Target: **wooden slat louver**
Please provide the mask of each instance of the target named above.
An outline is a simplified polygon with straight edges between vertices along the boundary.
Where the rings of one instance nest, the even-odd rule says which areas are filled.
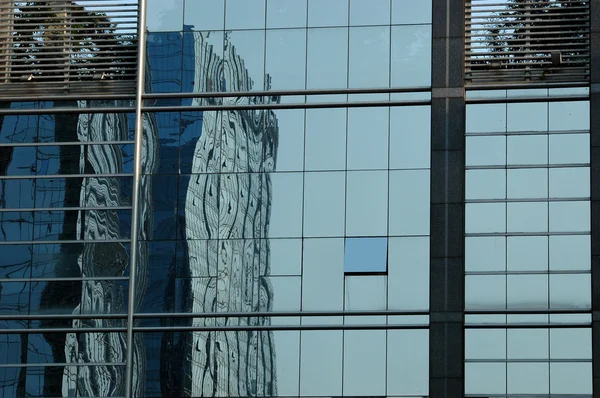
[[[41,90],[52,93],[86,91],[101,84],[111,92],[129,92],[133,90],[136,73],[137,57],[136,47],[138,12],[137,0],[62,0],[28,1],[2,0],[0,4],[0,96],[14,95],[21,92],[30,93]]]
[[[590,41],[590,21],[589,0],[466,0],[465,73],[466,84],[472,86],[496,84],[558,83],[571,82],[585,84],[589,79]]]

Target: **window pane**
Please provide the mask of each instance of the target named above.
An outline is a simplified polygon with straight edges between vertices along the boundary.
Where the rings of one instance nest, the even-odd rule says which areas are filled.
[[[389,178],[390,182],[389,193],[389,235],[425,235],[429,234],[430,222],[430,191],[429,170],[425,171],[391,171]]]
[[[147,27],[150,32],[163,31],[181,31],[183,28],[183,0],[175,0],[168,2],[157,0],[149,0],[147,6]]]
[[[348,38],[348,28],[322,28],[320,29],[309,29],[308,34],[307,69],[307,89],[343,88],[347,87]]]
[[[506,237],[467,237],[465,240],[465,269],[467,272],[482,271],[504,271],[506,268]]]
[[[268,237],[274,238],[285,237],[302,237],[302,210],[303,188],[303,177],[302,173],[270,173],[272,199],[270,202],[271,207],[270,220],[268,232]]]
[[[472,133],[491,132],[502,133],[506,131],[506,104],[472,104],[466,106],[466,115],[467,133]],[[500,139],[504,137],[496,137]]]
[[[548,364],[542,363],[507,363],[507,394],[549,394],[549,369]]]
[[[550,270],[556,271],[559,270],[590,270],[591,264],[591,240],[589,235],[583,235],[579,236],[550,236],[550,255],[549,262]]]
[[[425,0],[416,2],[411,0],[392,0],[392,24],[411,24],[432,23],[432,0]]]
[[[287,275],[301,275],[302,259],[302,239],[270,239],[269,243],[270,255],[270,275],[276,276]]]
[[[506,199],[506,170],[466,170],[466,199]]]
[[[308,22],[310,27],[323,26],[344,26],[348,24],[348,0],[330,0],[326,1],[320,0],[308,0]]]
[[[343,339],[342,335],[342,331],[301,331],[301,373],[300,394],[308,396],[338,396],[342,395],[342,343]]]
[[[306,0],[269,0],[267,3],[267,28],[283,28],[302,27],[306,26],[307,2]]]
[[[361,25],[384,25],[390,23],[390,0],[350,0],[350,26]]]
[[[366,172],[355,171],[347,173],[346,220],[346,234],[349,236],[383,236],[387,235],[387,224],[388,216],[387,212],[388,184],[388,171],[378,171]]]
[[[548,231],[548,202],[534,202],[530,203],[507,203],[507,232],[543,232]]]
[[[311,237],[344,236],[345,207],[345,173],[341,172],[330,173],[316,172],[314,173],[305,173],[304,212],[304,235]]]
[[[588,163],[590,160],[590,138],[589,134],[552,134],[549,138],[549,158],[551,164]]]
[[[551,202],[549,207],[550,217],[550,232],[560,232],[581,231],[585,232],[590,230],[590,202]]]
[[[386,331],[360,330],[344,332],[343,385],[344,396],[380,396],[385,395],[386,369]]]
[[[512,132],[527,132],[542,131],[544,132],[548,130],[548,103],[509,103],[507,106],[507,131]]]
[[[344,170],[346,162],[346,109],[310,109],[306,111],[306,170]]]
[[[548,237],[544,236],[520,236],[518,237],[511,237],[507,238],[507,271],[548,271]]]
[[[543,309],[548,308],[548,275],[507,275],[507,307],[511,308],[530,309],[528,308]]]
[[[474,137],[472,136],[466,138],[466,166],[499,165],[506,165],[506,137],[500,136]]]
[[[387,341],[387,395],[417,395],[426,396],[429,392],[429,332],[426,330],[389,330]]]
[[[590,107],[588,101],[575,101],[571,102],[550,102],[549,104],[550,130],[556,131],[565,130],[589,130],[590,116]]]
[[[269,85],[265,88],[276,90],[295,90],[304,89],[305,83],[306,31],[303,29],[287,29],[283,30],[267,30],[266,35],[266,65],[265,69],[270,78]]]
[[[548,197],[548,169],[511,169],[507,170],[507,195],[509,199],[515,199],[530,198],[539,199]]]
[[[506,359],[506,335],[507,331],[502,329],[465,329],[465,359],[483,359],[487,360],[500,359]]]
[[[302,284],[303,293],[302,298],[302,311],[343,310],[344,270],[344,239],[339,239],[306,239],[304,242],[304,248]]]
[[[483,233],[506,232],[506,205],[503,203],[470,203],[466,205],[466,233]]]
[[[431,113],[430,106],[417,106],[413,107],[399,106],[390,109],[390,155],[389,164],[391,169],[424,168],[430,168],[430,155],[431,123],[430,119]]]
[[[391,83],[393,87],[408,87],[431,86],[431,27],[424,25],[405,26],[393,26],[391,29],[391,38],[392,44],[391,53]]]
[[[265,29],[265,0],[226,0],[225,25],[225,29]]]
[[[507,164],[514,165],[528,165],[537,164],[544,165],[548,163],[548,153],[547,144],[548,136],[544,135],[507,136]]]
[[[363,27],[359,28],[350,28],[349,73],[349,87],[353,88],[368,87],[389,87],[389,74],[390,46],[389,42],[390,31],[390,27]],[[371,2],[375,0],[368,0]]]
[[[592,363],[550,363],[550,394],[592,394]]]
[[[555,168],[549,169],[549,194],[551,198],[570,197],[590,197],[590,170],[587,166],[580,168]]]
[[[388,308],[391,310],[425,310],[429,308],[429,293],[430,289],[429,282],[430,278],[429,253],[429,239],[425,237],[408,237],[404,238],[389,238],[388,301]]]
[[[224,30],[224,0],[187,0],[185,3],[185,12],[184,17],[185,25],[190,25],[190,29],[215,30]]]
[[[346,311],[374,311],[379,310],[383,311],[386,309],[387,291],[387,277],[384,275],[347,275],[345,278],[345,305],[344,307]],[[348,317],[349,320],[353,320],[354,317]]]
[[[465,275],[465,305],[467,309],[502,309],[506,308],[506,277],[503,275]]]
[[[345,242],[345,251],[344,272],[349,273],[387,272],[387,238],[347,238]]]
[[[348,153],[347,166],[348,170],[373,169],[387,169],[388,165],[388,142],[389,120],[389,108],[371,107],[367,108],[352,108],[348,109]]]
[[[554,274],[550,276],[550,305],[552,309],[567,308],[591,309],[591,276],[587,274],[580,275],[576,274]]]
[[[467,363],[465,366],[465,394],[506,394],[506,382],[507,378],[506,371],[506,363]]]

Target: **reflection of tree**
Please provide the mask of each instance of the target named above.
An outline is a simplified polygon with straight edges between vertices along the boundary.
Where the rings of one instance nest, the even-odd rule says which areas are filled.
[[[45,79],[63,80],[67,78],[74,80],[90,77],[96,73],[106,72],[116,79],[123,78],[128,74],[132,77],[123,66],[135,61],[135,44],[132,36],[117,34],[118,25],[110,20],[106,13],[90,11],[70,0],[48,0],[40,1],[15,2],[14,11],[11,15],[12,33],[7,39],[13,53],[10,62],[12,82],[21,76],[30,74]]]
[[[481,30],[473,31],[472,43],[470,49],[474,58],[470,63],[474,70],[479,65],[492,65],[497,69],[528,68],[575,67],[583,65],[589,57],[589,32],[589,0],[511,0],[506,2],[505,11],[494,11],[486,14],[486,22],[481,21],[482,13],[473,13],[473,27]],[[483,2],[473,2],[473,9],[485,10],[490,9],[498,10],[500,6],[487,5]],[[562,62],[558,61],[559,52],[562,57]]]

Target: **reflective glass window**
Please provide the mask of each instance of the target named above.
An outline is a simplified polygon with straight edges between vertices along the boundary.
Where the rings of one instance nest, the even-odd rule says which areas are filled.
[[[387,271],[387,238],[347,238],[345,242],[345,250],[344,273],[381,273]]]
[[[373,87],[389,87],[390,33],[390,27],[354,27],[350,28],[349,69],[349,77],[348,86],[352,88]],[[370,3],[375,0],[369,0]]]
[[[269,175],[271,182],[271,193],[272,197],[271,202],[270,223],[269,225],[268,236],[272,238],[291,237],[302,237],[302,212],[303,190],[303,177],[301,173],[272,173]]]
[[[542,131],[544,132],[548,130],[548,103],[509,103],[507,106],[507,131],[512,132],[529,132]]]
[[[548,197],[548,169],[542,168],[526,168],[524,169],[511,169],[507,170],[507,197],[510,199],[522,199],[526,198],[539,199]]]
[[[310,237],[344,236],[345,214],[345,173],[341,172],[315,172],[305,174],[304,203],[304,235]]]
[[[384,171],[354,171],[347,173],[346,210],[346,234],[349,236],[386,236],[388,228],[388,215],[387,208],[388,204],[387,200],[388,196],[388,172]]]
[[[330,0],[326,1],[318,0],[308,0],[308,23],[309,27],[341,26],[344,26],[348,24],[348,0]]]
[[[347,166],[348,170],[373,169],[386,169],[388,166],[388,154],[389,108],[375,107],[367,107],[363,108],[352,108],[348,109],[348,143]]]
[[[201,30],[224,30],[225,0],[185,0],[185,4],[184,23],[192,29]]]
[[[344,309],[347,311],[367,311],[386,310],[387,292],[387,279],[385,275],[346,275],[345,280],[345,296]],[[347,317],[347,320],[353,321],[358,317]]]
[[[432,0],[425,0],[417,2],[410,0],[392,0],[392,24],[417,24],[432,23]]]
[[[507,394],[549,394],[549,368],[548,364],[542,363],[507,363]]]
[[[183,22],[184,0],[175,0],[167,2],[159,0],[149,0],[147,4],[147,27],[150,32],[163,31],[181,31],[183,27]]]
[[[386,385],[386,331],[380,330],[377,331],[371,330],[344,331],[343,374],[343,390],[345,395],[362,396],[380,396],[385,395]]]
[[[390,143],[389,168],[394,169],[417,168],[430,168],[430,163],[431,117],[431,110],[429,106],[416,106],[414,107],[402,106],[390,108]]]
[[[590,139],[589,134],[553,134],[549,136],[549,163],[554,164],[583,163],[589,163],[590,159]]]
[[[549,102],[549,126],[551,131],[572,130],[589,130],[590,126],[590,106],[588,101],[574,101],[572,102]]]
[[[306,26],[307,12],[307,0],[267,0],[267,28],[285,28],[302,27]]]
[[[429,394],[429,331],[425,330],[389,330],[387,333],[387,395],[409,395],[424,396]]]
[[[506,394],[507,382],[506,363],[465,363],[465,394]]]
[[[265,29],[265,14],[266,0],[226,0],[225,21],[225,29]]]
[[[389,239],[388,280],[388,309],[393,310],[424,310],[429,308],[430,277],[429,254],[429,237],[398,237]]]
[[[503,275],[465,275],[465,305],[467,309],[504,309],[506,305],[506,277]]]
[[[488,170],[466,170],[466,199],[506,199],[506,170],[496,169]]]
[[[302,310],[307,311],[332,310],[343,310],[344,270],[344,241],[341,237],[333,239],[305,239],[303,251],[303,263],[302,286],[303,291],[302,300]]]
[[[391,85],[394,87],[410,87],[431,86],[431,27],[426,25],[404,26],[393,26],[391,29]]]
[[[568,168],[553,168],[549,169],[549,196],[553,198],[570,197],[590,197],[590,169],[586,167],[570,167]]]
[[[468,136],[466,139],[466,166],[500,165],[506,165],[506,137],[502,136],[483,136],[485,137]]]
[[[506,232],[506,204],[502,203],[470,203],[465,205],[466,221],[466,233],[483,233]]]
[[[303,29],[280,29],[275,30],[267,30],[266,35],[266,63],[265,70],[270,78],[270,83],[267,88],[278,90],[297,90],[305,88],[306,54],[306,31]]]
[[[470,104],[466,106],[466,133],[473,133],[494,132],[498,133],[505,132],[507,124],[506,117],[506,104]]]
[[[467,237],[465,240],[465,268],[467,272],[504,271],[506,266],[506,237]]]
[[[592,363],[550,363],[550,394],[592,394]]]
[[[389,234],[393,236],[396,235],[428,235],[430,226],[430,190],[429,171],[415,170],[417,171],[391,171],[389,174]]]
[[[301,331],[301,345],[300,394],[308,396],[338,396],[342,395],[343,340],[342,331]]]
[[[548,136],[544,135],[516,135],[516,136],[507,136],[507,164],[514,165],[526,165],[539,164],[544,165],[548,163]]]
[[[307,88],[312,89],[347,88],[348,36],[348,28],[317,28],[308,30],[307,71]]]

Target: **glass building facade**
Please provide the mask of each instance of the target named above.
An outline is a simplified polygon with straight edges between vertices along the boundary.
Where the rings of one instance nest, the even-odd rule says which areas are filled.
[[[600,111],[600,63],[594,50],[600,42],[600,5],[584,0],[546,1],[544,7],[569,8],[586,21],[585,39],[592,50],[584,77],[550,72],[519,82],[470,80],[469,57],[474,39],[464,32],[475,6],[505,7],[486,0],[139,0],[139,26],[117,28],[124,1],[64,0],[0,4],[0,21],[13,21],[0,31],[0,49],[16,48],[10,57],[0,59],[0,137],[0,397],[442,397],[600,397],[600,363],[598,322],[600,274],[594,268],[600,254],[598,199]],[[90,55],[73,56],[83,72],[57,74],[45,62],[63,56],[42,51],[63,42],[75,42]],[[98,9],[94,17],[116,22],[110,27],[75,26],[80,6]],[[127,56],[117,55],[133,43],[138,45],[135,85]],[[104,68],[104,51],[117,42],[111,66]],[[35,52],[24,51],[25,31],[35,38]],[[18,31],[32,20],[44,28]],[[22,74],[15,60],[26,62],[31,73]],[[43,20],[51,13],[59,28]]]

